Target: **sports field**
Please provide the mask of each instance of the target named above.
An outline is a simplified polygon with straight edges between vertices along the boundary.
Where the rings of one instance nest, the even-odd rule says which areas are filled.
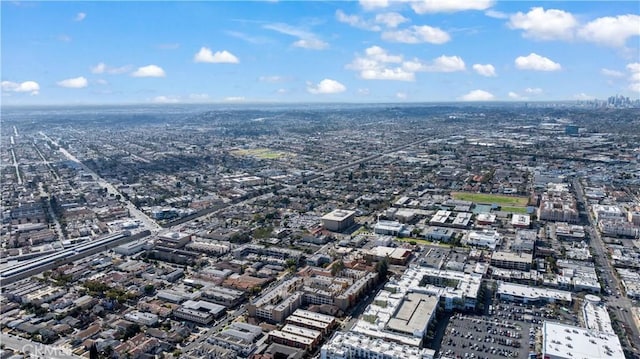
[[[501,206],[501,211],[506,212],[508,212],[520,214],[527,214],[527,208],[525,207],[519,207],[505,206]]]
[[[286,152],[272,150],[267,148],[256,148],[254,149],[240,149],[232,151],[231,150],[231,154],[237,156],[248,156],[257,158],[262,159],[279,159],[285,157],[292,157],[296,155]]]
[[[528,202],[528,198],[524,197],[518,197],[499,195],[480,193],[458,192],[452,192],[451,194],[454,199],[461,200],[470,201],[475,203],[486,204],[495,204],[499,205],[503,207],[526,207]]]

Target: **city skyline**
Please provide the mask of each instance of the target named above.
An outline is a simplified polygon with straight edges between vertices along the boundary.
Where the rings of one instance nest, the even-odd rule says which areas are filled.
[[[481,0],[473,1],[251,2],[127,2],[123,3],[95,2],[2,2],[2,104],[7,105],[145,104],[157,103],[332,102],[543,101],[584,100],[619,94],[638,100],[640,93],[640,61],[638,41],[640,22],[636,1],[592,2],[503,2]]]

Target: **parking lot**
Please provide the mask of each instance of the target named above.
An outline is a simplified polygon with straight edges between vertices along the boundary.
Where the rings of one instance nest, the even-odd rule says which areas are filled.
[[[484,359],[515,358],[528,359],[530,354],[541,351],[541,327],[545,320],[559,321],[568,324],[579,325],[578,315],[570,312],[570,309],[559,306],[535,306],[506,302],[502,302],[491,306],[489,312],[485,316],[456,313],[450,317],[439,350],[439,357],[444,358],[463,358]]]
[[[484,316],[456,314],[451,317],[440,347],[440,357],[457,358],[491,359],[506,358],[519,358],[526,359],[535,342],[535,330],[530,323],[520,323],[495,316]]]

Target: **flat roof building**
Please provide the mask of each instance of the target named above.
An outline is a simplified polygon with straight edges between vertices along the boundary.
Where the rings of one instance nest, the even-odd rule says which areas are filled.
[[[497,291],[498,297],[502,300],[512,301],[526,303],[524,304],[531,303],[545,302],[552,303],[556,302],[565,303],[572,303],[572,296],[571,292],[545,288],[541,288],[506,282],[499,282]]]
[[[558,323],[545,321],[542,330],[543,339],[542,350],[543,358],[548,359],[620,359],[625,358],[619,339],[616,334],[600,332],[594,330]]]
[[[330,231],[339,232],[343,231],[348,228],[355,224],[355,216],[356,212],[348,210],[337,209],[325,215],[321,219],[324,228]]]
[[[519,270],[526,271],[530,270],[533,259],[533,255],[530,253],[518,253],[499,251],[494,251],[491,257],[491,265],[503,268],[510,269],[515,269]]]
[[[352,332],[336,332],[330,340],[321,349],[321,359],[348,359],[371,358],[400,359],[433,359],[435,354],[435,350],[424,348],[420,348],[387,341]]]
[[[514,214],[513,213],[511,222],[512,226],[519,228],[529,228],[531,223],[531,220],[529,215],[519,214]]]

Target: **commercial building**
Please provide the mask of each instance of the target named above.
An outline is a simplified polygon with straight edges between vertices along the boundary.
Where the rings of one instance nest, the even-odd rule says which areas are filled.
[[[200,324],[207,325],[217,318],[219,318],[224,312],[226,308],[223,306],[202,300],[196,301],[190,300],[183,303],[180,308],[176,309],[173,313],[176,318],[192,321]]]
[[[555,234],[557,239],[569,241],[581,241],[585,239],[585,231],[583,226],[577,225],[570,225],[564,222],[555,222]]]
[[[391,247],[378,246],[364,252],[364,257],[367,259],[379,261],[380,260],[388,259],[390,264],[402,265],[406,265],[412,253],[411,249]]]
[[[258,326],[236,322],[232,322],[227,328],[222,331],[215,334],[207,339],[209,343],[217,345],[224,348],[234,350],[239,356],[246,357],[252,354],[256,348],[256,342],[259,337],[262,336],[262,329]]]
[[[158,235],[158,244],[165,247],[176,249],[183,248],[191,239],[191,235],[187,233],[181,232],[168,231]]]
[[[123,244],[118,246],[113,249],[115,253],[123,255],[132,255],[139,252],[144,251],[142,250],[147,249],[148,245],[146,240],[138,240],[140,241],[135,241]]]
[[[625,358],[619,339],[616,334],[597,331],[559,323],[545,321],[542,330],[542,350],[543,358],[548,359],[620,359]]]
[[[203,297],[210,301],[227,307],[231,307],[235,306],[244,301],[245,295],[243,291],[238,290],[214,285],[203,287],[201,291]]]
[[[427,239],[439,241],[444,242],[449,242],[455,233],[452,229],[448,228],[438,227],[429,227],[424,233],[424,237]]]
[[[495,223],[496,221],[497,216],[495,214],[489,213],[479,213],[476,217],[476,224],[479,225],[491,225]]]
[[[506,282],[498,282],[497,296],[502,300],[518,302],[526,304],[533,303],[552,303],[556,302],[560,303],[569,304],[572,302],[572,296],[571,292],[545,288],[541,288]]]
[[[340,209],[337,209],[325,215],[321,219],[324,228],[330,231],[340,232],[354,225],[355,223],[355,211],[344,210]]]
[[[135,323],[148,326],[155,326],[158,322],[158,316],[154,314],[136,311],[132,311],[124,315],[124,318]]]
[[[531,224],[531,220],[529,215],[517,214],[513,214],[512,217],[511,223],[513,227],[520,228],[529,228]]]
[[[435,350],[424,348],[420,348],[382,340],[383,339],[369,337],[360,333],[350,332],[336,332],[333,336],[321,349],[321,359],[373,359],[377,358],[394,359],[433,359],[435,354]]]
[[[494,230],[486,230],[481,231],[474,231],[476,230],[469,231],[465,237],[463,242],[470,246],[484,247],[489,248],[495,250],[496,246],[500,244],[501,240],[500,234]]]
[[[404,234],[406,226],[399,222],[394,221],[380,220],[374,226],[374,233],[381,235],[397,236],[401,237],[405,235]]]
[[[491,265],[503,268],[510,269],[515,269],[519,270],[526,271],[530,270],[533,258],[533,255],[530,253],[518,253],[499,251],[494,251],[491,257]]]

